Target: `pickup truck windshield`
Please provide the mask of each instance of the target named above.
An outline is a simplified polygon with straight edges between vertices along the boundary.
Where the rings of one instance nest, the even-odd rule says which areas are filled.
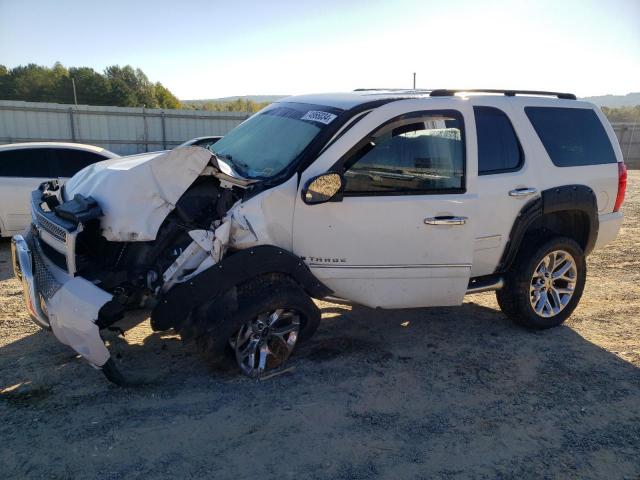
[[[232,165],[239,174],[249,178],[269,178],[278,174],[296,159],[310,143],[338,117],[342,110],[330,107],[298,103],[275,103],[256,114],[235,128],[210,148],[216,155]]]

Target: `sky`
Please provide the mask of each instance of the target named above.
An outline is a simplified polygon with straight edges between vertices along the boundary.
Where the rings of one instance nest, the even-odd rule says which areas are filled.
[[[181,99],[200,99],[239,95],[315,93],[378,87],[411,88],[413,71],[417,76],[417,88],[504,88],[567,91],[583,96],[640,92],[640,0],[471,1],[467,0],[328,0],[309,2],[304,0],[228,1],[172,0],[137,1],[53,0],[0,0],[0,63],[10,67],[31,63],[51,66],[58,60],[66,66],[89,66],[99,71],[112,64],[140,67],[152,81],[160,81]]]

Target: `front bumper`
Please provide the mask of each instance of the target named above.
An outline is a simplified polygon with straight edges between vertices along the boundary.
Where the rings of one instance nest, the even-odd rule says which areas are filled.
[[[60,342],[71,347],[97,369],[106,365],[110,358],[110,354],[100,336],[99,329],[95,322],[103,305],[112,299],[111,295],[81,277],[73,277],[46,258],[42,251],[37,238],[31,233],[13,236],[11,244],[14,274],[22,283],[26,307],[33,321],[40,326],[51,330]]]
[[[45,329],[51,329],[49,319],[42,309],[41,298],[36,286],[33,270],[32,255],[29,246],[22,235],[15,235],[11,241],[11,246],[13,270],[15,275],[22,283],[24,302],[31,318],[36,324]]]

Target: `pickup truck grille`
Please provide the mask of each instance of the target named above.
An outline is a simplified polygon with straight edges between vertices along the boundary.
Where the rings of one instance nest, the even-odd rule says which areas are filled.
[[[35,190],[32,194],[31,202],[32,220],[33,226],[35,230],[34,233],[37,237],[36,242],[41,242],[44,248],[40,250],[41,255],[45,255],[52,261],[60,266],[65,265],[67,271],[71,276],[75,276],[76,270],[76,258],[75,254],[76,238],[81,229],[81,225],[77,225],[59,217],[52,212],[43,210],[41,206],[41,191]],[[64,262],[60,257],[64,257]]]
[[[32,255],[35,276],[39,291],[47,299],[51,299],[61,287],[61,285],[49,270],[42,258],[44,255],[40,244],[38,240],[29,238],[30,242],[33,246]]]
[[[67,231],[63,227],[56,224],[41,213],[37,211],[33,211],[33,218],[34,224],[38,227],[42,229],[61,242],[61,243],[65,244],[67,240]]]

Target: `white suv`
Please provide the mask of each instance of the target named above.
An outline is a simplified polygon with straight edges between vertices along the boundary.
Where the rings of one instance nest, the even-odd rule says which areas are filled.
[[[159,154],[141,155],[87,167],[61,188],[54,182],[45,183],[33,195],[33,226],[30,235],[13,237],[15,274],[23,280],[27,306],[33,318],[116,382],[124,381],[98,332],[119,320],[128,308],[149,307],[154,330],[174,329],[185,339],[193,339],[215,364],[231,359],[245,374],[256,376],[285,362],[298,342],[310,337],[319,325],[320,312],[310,298],[338,297],[370,307],[395,308],[459,305],[466,294],[495,289],[501,309],[510,317],[528,328],[548,328],[562,323],[576,307],[586,282],[585,255],[615,238],[621,225],[626,172],[613,130],[597,107],[562,93],[510,91],[366,91],[293,97],[274,103],[237,127],[208,150],[190,146]]]

